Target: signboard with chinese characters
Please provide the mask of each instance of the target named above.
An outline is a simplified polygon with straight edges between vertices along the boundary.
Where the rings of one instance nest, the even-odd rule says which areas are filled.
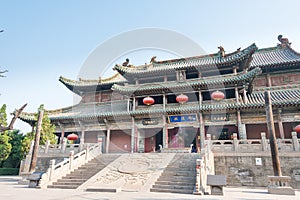
[[[143,119],[142,122],[143,125],[157,125],[158,124],[158,120],[152,119]]]
[[[195,122],[197,119],[196,114],[188,114],[186,115],[176,115],[168,116],[170,124],[171,123],[186,122]]]
[[[223,113],[225,114],[211,114],[211,121],[228,121],[229,120],[229,116],[228,113]]]

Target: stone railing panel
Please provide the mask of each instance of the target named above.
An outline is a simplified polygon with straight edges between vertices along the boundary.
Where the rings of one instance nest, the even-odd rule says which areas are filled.
[[[47,187],[47,185],[51,184],[73,170],[85,164],[94,158],[101,154],[102,143],[97,143],[97,144],[86,146],[86,149],[76,154],[72,151],[70,153],[69,159],[64,160],[64,161],[57,164],[55,164],[55,160],[52,160],[48,169],[42,176],[42,178],[40,182],[40,187],[43,188]]]

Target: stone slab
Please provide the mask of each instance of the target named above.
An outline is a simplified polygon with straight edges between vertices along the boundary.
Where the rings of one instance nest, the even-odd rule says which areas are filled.
[[[289,187],[275,187],[269,186],[268,188],[268,192],[269,194],[284,195],[295,195],[295,192],[293,188]]]
[[[103,192],[116,193],[121,191],[120,188],[113,188],[97,187],[89,187],[85,190],[88,192]]]

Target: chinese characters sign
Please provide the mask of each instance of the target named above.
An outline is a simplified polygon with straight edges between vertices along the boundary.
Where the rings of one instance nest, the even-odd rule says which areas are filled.
[[[195,122],[197,118],[196,119],[196,114],[191,114],[187,115],[177,115],[169,116],[169,122],[173,123],[182,122]]]

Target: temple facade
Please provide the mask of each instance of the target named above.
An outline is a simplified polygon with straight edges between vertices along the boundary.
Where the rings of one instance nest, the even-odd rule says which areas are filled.
[[[150,62],[140,66],[130,65],[128,59],[123,64],[114,66],[116,74],[109,78],[94,80],[72,80],[62,77],[58,78],[67,88],[81,97],[80,103],[69,107],[47,111],[51,122],[56,125],[56,134],[59,142],[63,142],[68,135],[74,133],[79,136],[78,143],[95,143],[101,139],[103,143],[103,152],[109,153],[118,152],[152,152],[161,149],[181,149],[193,147],[196,151],[203,145],[207,134],[211,135],[212,140],[231,140],[234,133],[237,133],[239,140],[260,138],[260,132],[267,132],[264,93],[268,89],[271,93],[276,134],[278,138],[290,138],[294,127],[300,123],[300,54],[293,50],[287,39],[280,37],[280,43],[273,47],[260,49],[254,44],[244,49],[239,49],[231,53],[226,53],[223,47],[219,47],[219,51],[214,54],[160,61],[153,57]],[[20,119],[32,125],[36,122],[34,113],[22,113]]]

